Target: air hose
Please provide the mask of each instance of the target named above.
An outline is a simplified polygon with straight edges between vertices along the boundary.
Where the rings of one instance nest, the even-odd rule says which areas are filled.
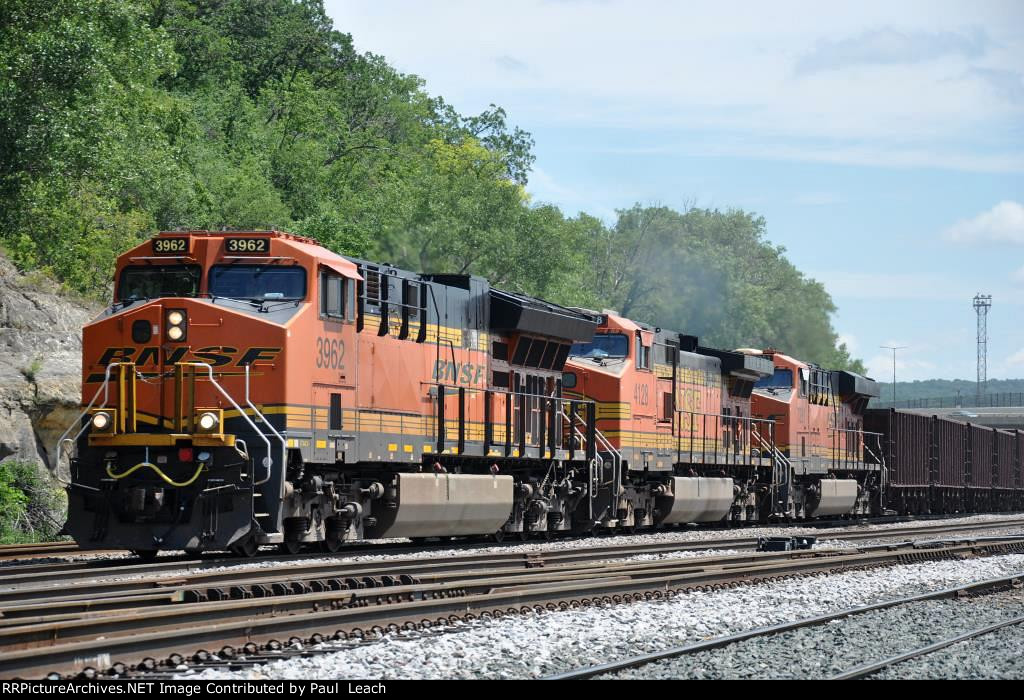
[[[202,472],[206,470],[206,466],[204,462],[200,462],[196,471],[191,478],[183,482],[177,482],[169,477],[156,465],[148,461],[144,461],[139,463],[119,474],[114,472],[111,464],[107,464],[106,473],[112,478],[118,480],[128,476],[143,467],[147,467],[155,471],[160,478],[170,485],[176,487],[183,487],[188,486],[195,482]]]

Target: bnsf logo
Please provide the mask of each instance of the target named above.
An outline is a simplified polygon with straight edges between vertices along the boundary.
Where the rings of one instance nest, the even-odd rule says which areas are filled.
[[[486,366],[470,363],[447,362],[443,360],[437,360],[434,365],[431,378],[436,382],[440,382],[460,384],[480,384],[485,376]]]
[[[180,362],[195,361],[205,362],[216,367],[228,365],[234,362],[235,366],[249,365],[258,362],[269,362],[275,360],[282,349],[277,347],[250,347],[241,352],[238,348],[225,346],[210,346],[191,351],[186,347],[177,347],[165,354],[161,363],[160,349],[157,345],[142,348],[130,347],[108,347],[99,359],[96,364],[103,366],[116,362],[134,362],[137,366],[164,365],[173,365]]]

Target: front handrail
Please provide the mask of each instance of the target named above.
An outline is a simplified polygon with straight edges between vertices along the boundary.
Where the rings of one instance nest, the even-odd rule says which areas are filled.
[[[57,441],[56,462],[53,470],[58,481],[66,486],[72,484],[60,476],[59,469],[64,453],[64,445],[69,440],[68,435],[75,427],[75,423],[81,421],[92,409],[102,392],[103,400],[97,408],[105,408],[109,399],[109,382],[112,369],[120,366],[133,364],[125,362],[112,362],[106,366],[103,382],[97,389],[90,401]],[[200,362],[180,363],[189,366],[206,368],[211,384],[226,398],[253,430],[266,443],[267,455],[262,462],[267,474],[262,480],[252,482],[255,487],[268,482],[272,474],[273,462],[270,440],[266,436],[246,414],[244,410],[215,379],[212,364]],[[249,391],[249,366],[246,366],[245,397],[246,402],[253,412],[273,433],[282,442],[282,464],[286,464],[287,444],[285,438],[268,422],[266,418],[250,400]],[[71,440],[73,446],[89,427],[89,423],[85,422]],[[137,369],[133,369],[136,375],[143,376]]]
[[[101,390],[104,394],[103,401],[98,408],[105,408],[109,397],[109,381],[112,368],[132,363],[120,362],[113,362],[107,365],[103,382],[97,389],[88,405],[82,411],[58,439],[56,449],[56,457],[53,471],[59,483],[70,486],[71,481],[67,481],[62,478],[59,471],[62,460],[62,450],[68,435],[74,428],[90,411],[99,397]],[[73,446],[89,426],[87,421],[79,430],[71,440]]]
[[[263,479],[253,482],[253,486],[259,486],[269,481],[272,475],[273,461],[270,441],[267,437],[255,424],[241,407],[221,385],[215,379],[212,364],[201,362],[189,362],[180,364],[195,367],[205,367],[208,371],[210,382],[231,404],[259,437],[264,441],[267,449],[267,455],[263,460],[263,465],[266,469],[266,475]],[[255,415],[259,417],[262,422],[272,428],[259,410],[252,406]]]

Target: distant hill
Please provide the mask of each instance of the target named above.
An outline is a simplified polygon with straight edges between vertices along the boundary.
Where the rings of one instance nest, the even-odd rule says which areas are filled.
[[[904,407],[913,402],[928,406],[956,406],[958,397],[962,406],[976,406],[976,382],[969,380],[955,380],[933,379],[929,380],[896,383],[896,399],[897,407]],[[1024,398],[1024,379],[995,379],[987,381],[985,396],[981,405],[1006,405],[1010,404],[1019,405]],[[881,383],[881,396],[872,403],[872,407],[892,407],[893,391],[892,383]]]

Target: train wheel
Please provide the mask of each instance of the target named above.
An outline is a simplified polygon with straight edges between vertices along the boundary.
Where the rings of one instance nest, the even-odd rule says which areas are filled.
[[[247,558],[255,556],[258,551],[259,546],[254,536],[251,535],[231,546],[230,551],[237,556]]]
[[[320,543],[323,550],[329,553],[336,553],[343,547],[343,540],[339,538],[328,537]]]
[[[504,541],[505,537],[505,532],[502,530],[497,530],[492,536],[493,541],[500,543]]]
[[[153,562],[156,558],[159,550],[151,549],[131,549],[132,554],[141,560],[142,562],[147,563]]]
[[[284,554],[291,555],[298,554],[302,547],[302,543],[295,540],[284,540],[279,546],[280,551]]]
[[[528,541],[530,537],[530,532],[524,530],[518,533],[517,532],[519,541],[524,542]]]

